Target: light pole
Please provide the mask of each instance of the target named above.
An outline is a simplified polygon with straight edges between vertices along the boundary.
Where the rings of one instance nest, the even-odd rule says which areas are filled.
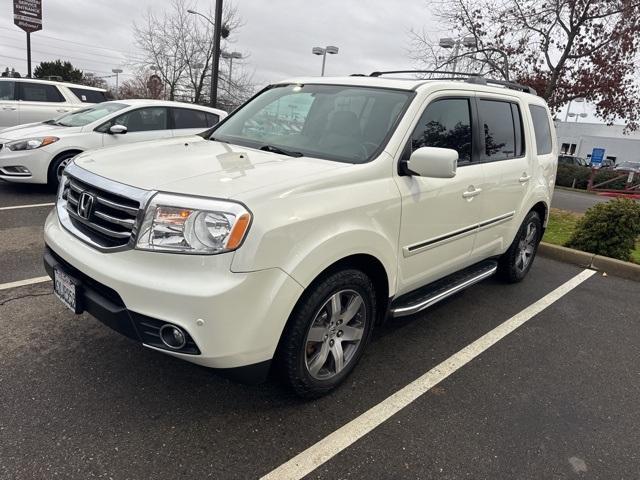
[[[439,39],[439,46],[446,49],[453,49],[452,54],[449,58],[449,62],[452,58],[453,62],[452,72],[456,73],[457,66],[459,55],[460,47],[463,46],[466,48],[475,48],[477,44],[475,37],[471,36],[466,36],[461,39],[457,40],[447,37]]]
[[[580,97],[569,101],[569,102],[565,116],[565,122],[569,121],[568,120],[568,117],[572,117],[576,114],[570,113],[571,107],[572,102],[580,103],[584,103],[585,99]],[[584,114],[583,118],[587,116],[588,115]],[[576,118],[576,123],[577,121],[577,116]]]
[[[324,76],[326,59],[326,54],[338,54],[339,48],[335,46],[327,46],[323,48],[321,47],[313,47],[311,52],[315,55],[322,55],[323,59],[322,64],[321,76]]]
[[[587,113],[568,113],[568,117],[575,117],[575,122],[577,123],[580,117],[581,118],[585,118],[588,116]]]
[[[222,58],[229,59],[229,73],[228,77],[229,89],[231,89],[232,75],[232,71],[233,59],[241,59],[243,58],[241,53],[236,51],[232,52],[230,52],[222,51],[221,54]]]
[[[123,73],[123,70],[118,68],[115,68],[111,71],[115,74],[116,78],[116,99],[119,98],[119,74]]]
[[[194,10],[188,9],[187,12],[191,14],[198,15],[207,20],[214,28],[214,36],[213,53],[211,86],[210,99],[210,106],[215,108],[217,104],[218,76],[219,72],[220,46],[222,33],[222,4],[223,0],[216,0],[215,15],[215,22],[205,15]]]

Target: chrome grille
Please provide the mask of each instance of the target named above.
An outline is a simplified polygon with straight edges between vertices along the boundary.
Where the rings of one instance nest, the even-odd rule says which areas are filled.
[[[61,198],[65,203],[65,209],[73,226],[98,246],[104,248],[114,248],[126,246],[135,240],[136,233],[137,219],[141,206],[139,201],[121,196],[80,180],[76,177],[68,176],[61,192]]]

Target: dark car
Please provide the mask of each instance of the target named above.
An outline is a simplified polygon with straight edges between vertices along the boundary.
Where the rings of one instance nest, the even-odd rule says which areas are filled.
[[[558,156],[558,164],[570,165],[583,166],[588,166],[588,161],[583,158],[572,155],[562,154]]]

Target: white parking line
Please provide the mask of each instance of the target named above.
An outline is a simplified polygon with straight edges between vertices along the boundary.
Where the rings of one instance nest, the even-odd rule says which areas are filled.
[[[298,480],[307,475],[358,440],[462,367],[582,283],[597,272],[591,270],[585,270],[579,274],[453,355],[419,378],[310,447],[279,467],[262,477],[261,480]]]
[[[54,206],[56,204],[54,203],[40,203],[42,204],[38,204],[20,205],[16,206],[0,207],[0,211],[7,210],[22,209],[40,207],[50,206]]]
[[[37,277],[29,279],[22,280],[8,283],[0,284],[0,290],[4,290],[23,286],[40,283],[46,282],[51,280],[49,276],[43,276],[41,277]]]

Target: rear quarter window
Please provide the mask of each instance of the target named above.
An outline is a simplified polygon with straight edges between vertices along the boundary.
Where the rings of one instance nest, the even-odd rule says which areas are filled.
[[[71,92],[83,103],[99,103],[107,101],[106,97],[105,92],[86,89],[70,87]]]
[[[537,154],[540,155],[550,154],[552,151],[552,140],[550,123],[546,108],[535,105],[529,105],[529,109],[531,114],[534,130],[537,150]]]

